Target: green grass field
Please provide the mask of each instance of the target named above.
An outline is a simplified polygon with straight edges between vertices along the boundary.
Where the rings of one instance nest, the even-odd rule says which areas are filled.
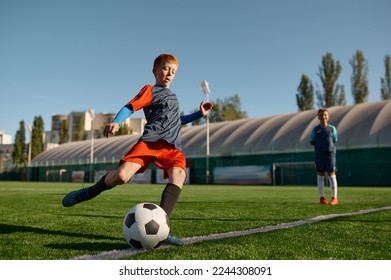
[[[105,251],[127,249],[122,233],[122,219],[129,208],[140,202],[159,202],[164,185],[125,185],[106,192],[95,199],[69,208],[61,207],[62,196],[80,186],[72,183],[14,182],[0,182],[0,208],[1,212],[0,231],[0,260],[32,260],[69,259],[84,255],[94,255]],[[315,187],[234,186],[209,186],[191,185],[185,187],[170,221],[172,232],[179,237],[191,237],[270,226],[302,220],[324,215],[356,212],[362,210],[391,206],[391,187],[339,187],[340,206],[322,205],[318,203],[317,191]],[[126,259],[215,260],[336,260],[391,260],[391,210],[383,210],[375,213],[335,218],[321,222],[246,236],[201,242],[179,247],[167,247],[130,256]]]

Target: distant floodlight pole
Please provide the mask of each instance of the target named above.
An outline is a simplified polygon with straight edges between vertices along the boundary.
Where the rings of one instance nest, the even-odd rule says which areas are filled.
[[[31,162],[31,158],[32,142],[32,128],[30,124],[27,124],[27,128],[29,132],[29,147],[28,154],[27,171],[27,181],[29,181],[30,180],[29,175],[29,171]]]
[[[28,167],[30,166],[31,162],[31,156],[32,140],[32,128],[30,124],[27,124],[27,126],[29,133],[29,144],[28,159],[28,164],[27,162]]]
[[[206,184],[209,184],[210,171],[209,170],[209,157],[210,153],[209,140],[209,116],[207,113],[206,118],[206,125],[207,129],[206,134]],[[201,89],[202,91],[206,96],[206,103],[209,103],[209,98],[210,90],[209,85],[207,81],[202,81],[200,84]]]
[[[90,108],[89,110],[88,108],[88,112],[91,118],[91,139],[90,156],[90,182],[94,182],[92,174],[93,168],[94,150],[94,131],[93,127],[95,115],[94,112],[94,110]]]

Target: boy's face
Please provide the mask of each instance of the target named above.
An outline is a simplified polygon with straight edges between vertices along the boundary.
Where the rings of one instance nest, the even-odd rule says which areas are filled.
[[[155,75],[156,84],[169,88],[170,84],[174,80],[178,66],[179,65],[165,62],[161,62],[153,71],[154,77]]]
[[[318,118],[320,122],[321,125],[325,127],[326,126],[327,126],[329,118],[329,115],[327,111],[322,112],[318,113]]]

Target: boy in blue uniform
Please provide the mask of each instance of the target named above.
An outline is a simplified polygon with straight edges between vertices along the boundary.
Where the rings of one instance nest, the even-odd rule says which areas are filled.
[[[95,185],[68,193],[63,199],[62,203],[64,207],[70,207],[81,202],[92,199],[102,192],[127,182],[137,173],[142,173],[152,162],[164,171],[164,175],[169,181],[162,193],[160,204],[170,218],[182,189],[186,175],[186,160],[181,148],[180,130],[182,125],[193,121],[206,115],[212,109],[212,103],[200,103],[200,111],[186,116],[181,116],[177,96],[168,88],[174,79],[179,65],[175,56],[168,54],[161,54],[155,59],[152,71],[155,77],[155,85],[145,85],[137,95],[124,106],[117,114],[113,121],[104,127],[104,137],[115,134],[119,129],[122,122],[137,110],[143,109],[147,121],[143,134],[138,141],[121,160],[118,168],[107,173]],[[166,240],[169,244],[178,246],[183,245],[183,241],[170,234]]]
[[[319,109],[317,114],[320,124],[313,128],[310,135],[310,143],[315,146],[315,161],[317,172],[317,183],[320,199],[320,203],[323,204],[338,205],[337,191],[336,166],[336,152],[337,132],[336,128],[328,123],[329,119],[329,114],[327,109]],[[324,196],[324,182],[326,172],[328,175],[332,197],[330,202],[327,201]]]

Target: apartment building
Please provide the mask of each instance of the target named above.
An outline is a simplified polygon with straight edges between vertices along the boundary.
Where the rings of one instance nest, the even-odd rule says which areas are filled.
[[[96,114],[91,110],[86,111],[71,112],[69,115],[53,115],[52,118],[51,128],[49,140],[47,143],[60,144],[60,132],[62,123],[67,121],[68,129],[68,142],[74,141],[74,139],[83,140],[91,139],[93,131],[94,133],[94,138],[99,138],[103,137],[103,127],[115,117],[115,113],[102,113]],[[128,118],[122,123],[122,127],[127,127],[127,128],[131,134],[141,134],[143,133],[146,122],[145,118]],[[75,135],[81,131],[82,135]]]

